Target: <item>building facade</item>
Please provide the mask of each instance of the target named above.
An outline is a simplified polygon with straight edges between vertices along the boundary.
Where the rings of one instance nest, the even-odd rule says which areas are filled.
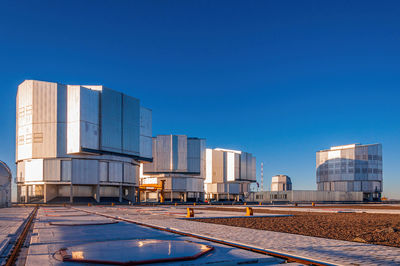
[[[16,100],[16,153],[17,175],[17,196],[19,202],[27,202],[72,201],[84,198],[99,201],[103,199],[112,198],[131,200],[135,200],[135,191],[139,183],[139,163],[152,161],[152,115],[151,110],[142,107],[139,100],[103,86],[70,85],[32,80],[27,80],[19,85]]]
[[[292,183],[290,177],[289,177],[286,175],[277,175],[272,177],[271,187],[271,191],[288,191],[292,190]]]
[[[328,150],[321,150],[316,153],[316,173],[318,190],[325,191],[363,192],[364,200],[375,201],[380,199],[383,188],[382,182],[383,178],[382,161],[382,144],[376,144],[364,145],[356,144],[332,147]]]
[[[164,198],[168,201],[196,201],[203,200],[204,196],[204,191],[203,187],[204,181],[204,165],[205,139],[195,138],[191,138],[184,135],[158,135],[152,139],[153,143],[153,147],[152,151],[153,157],[153,163],[143,164],[143,170],[141,174],[141,184],[159,184],[161,180],[165,180],[164,187]],[[145,193],[142,200],[157,200],[159,196],[156,192]]]
[[[240,200],[247,196],[250,190],[250,184],[256,181],[256,158],[252,154],[240,151],[221,149],[206,149],[206,176],[204,184],[204,188],[206,195],[206,200]]]

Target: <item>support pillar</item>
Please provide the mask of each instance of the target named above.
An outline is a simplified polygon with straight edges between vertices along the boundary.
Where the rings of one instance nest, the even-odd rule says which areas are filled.
[[[43,187],[43,202],[46,203],[47,203],[48,194],[47,191],[47,184],[44,184]]]
[[[219,201],[219,194],[217,192],[216,197],[216,201]]]
[[[70,202],[72,205],[73,201],[73,186],[71,182],[70,189]]]
[[[173,202],[173,192],[171,189],[170,196],[170,202]]]
[[[121,204],[122,200],[122,185],[120,185],[119,188],[119,201]]]
[[[184,202],[187,202],[187,192],[184,192],[183,196],[184,194]]]
[[[25,188],[25,201],[24,199],[25,203],[27,203],[29,202],[29,186],[26,185]]]
[[[101,198],[100,197],[100,184],[97,184],[95,190],[96,188],[95,195],[95,199],[97,203],[100,203]]]

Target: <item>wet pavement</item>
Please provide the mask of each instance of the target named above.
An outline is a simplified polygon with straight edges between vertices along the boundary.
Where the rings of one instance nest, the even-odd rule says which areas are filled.
[[[167,259],[169,265],[200,265],[205,264],[230,265],[243,264],[276,265],[284,262],[283,260],[273,257],[190,237],[183,236],[133,224],[85,212],[76,208],[71,209],[62,207],[41,207],[38,212],[25,265],[79,265],[84,261],[96,264],[96,261],[141,262],[151,260],[155,263]],[[182,210],[172,208],[151,212],[151,208],[133,207],[111,207],[113,211],[126,215],[133,211],[137,216],[157,218],[170,216],[163,211],[171,211],[181,214]],[[89,210],[107,211],[108,207],[84,207]],[[172,261],[182,257],[188,257],[183,261]]]

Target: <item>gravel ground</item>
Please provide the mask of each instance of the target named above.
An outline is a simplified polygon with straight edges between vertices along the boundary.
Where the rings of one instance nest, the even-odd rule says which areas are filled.
[[[204,222],[256,229],[304,235],[309,236],[326,238],[350,241],[391,246],[394,247],[400,247],[400,215],[386,214],[350,213],[320,213],[280,211],[272,211],[271,213],[293,214],[295,216],[287,217],[268,217],[224,218],[194,219],[200,222]],[[211,208],[214,210],[227,210],[232,211],[232,208]],[[263,209],[263,213],[268,211]]]

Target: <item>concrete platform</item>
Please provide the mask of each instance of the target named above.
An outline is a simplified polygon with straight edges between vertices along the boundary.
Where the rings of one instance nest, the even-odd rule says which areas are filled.
[[[0,266],[5,260],[6,256],[9,252],[11,247],[12,247],[21,231],[25,221],[26,221],[30,214],[33,210],[33,208],[27,207],[22,207],[20,208],[16,207],[14,208],[0,208]]]
[[[122,217],[137,222],[147,224],[164,228],[168,228],[182,232],[203,236],[218,240],[223,240],[270,251],[283,253],[300,257],[313,259],[335,265],[400,265],[400,249],[398,248],[345,241],[291,234],[252,229],[221,225],[197,222],[189,219],[182,219],[160,212],[155,212],[151,215],[145,215],[141,214],[137,207],[125,208],[123,212],[114,207],[81,207],[78,209],[101,213],[108,215]],[[175,209],[171,206],[171,210]]]
[[[55,258],[54,254],[64,248],[84,258],[114,259],[129,260],[141,260],[159,258],[160,253],[172,255],[174,246],[170,244],[170,250],[149,249],[141,254],[141,256],[134,257],[129,253],[145,243],[151,243],[155,241],[164,241],[177,244],[176,247],[184,245],[184,241],[190,241],[197,244],[214,247],[212,251],[194,260],[174,262],[168,262],[168,265],[200,265],[211,264],[226,265],[247,264],[276,265],[285,261],[273,257],[255,253],[203,240],[196,239],[149,228],[121,221],[117,223],[88,226],[78,224],[88,220],[106,221],[111,219],[94,214],[84,216],[82,211],[47,207],[39,209],[26,261],[26,265],[81,265],[70,262],[63,262]],[[161,215],[150,215],[141,213],[137,208],[123,208],[112,207],[108,208],[96,207],[79,207],[85,210],[94,210],[108,213],[110,208],[113,212],[127,215],[131,212],[140,217],[151,217],[151,221]],[[70,216],[63,217],[45,216],[53,211],[68,213]],[[61,226],[51,225],[51,223],[64,221],[69,223],[76,222],[77,226]],[[129,251],[129,245],[122,245],[126,248],[122,248],[121,243],[132,241],[138,244]],[[113,251],[112,256],[106,256],[101,250],[106,247]],[[139,241],[147,241],[139,245]],[[176,249],[175,256],[180,253]]]

